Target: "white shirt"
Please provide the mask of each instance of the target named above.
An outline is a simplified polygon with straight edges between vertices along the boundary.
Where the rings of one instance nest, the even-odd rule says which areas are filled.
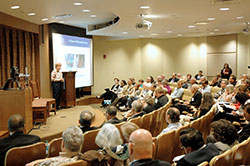
[[[64,77],[63,76],[62,72],[59,71],[58,73],[57,70],[53,70],[51,73],[51,80],[54,81],[62,81],[60,80]]]
[[[175,129],[177,129],[182,126],[180,122],[176,122],[178,123],[173,123],[169,124],[167,128],[163,129],[161,133],[159,134],[163,134]]]

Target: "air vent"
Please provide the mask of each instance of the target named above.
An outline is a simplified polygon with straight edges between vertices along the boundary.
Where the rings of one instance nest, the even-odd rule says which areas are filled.
[[[212,4],[235,4],[240,3],[241,0],[212,0]]]
[[[72,14],[63,14],[62,15],[58,15],[51,17],[54,19],[58,19],[56,20],[63,19],[67,18],[72,17]]]

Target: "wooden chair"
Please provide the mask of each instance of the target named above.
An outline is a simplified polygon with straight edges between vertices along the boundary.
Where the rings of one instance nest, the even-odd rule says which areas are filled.
[[[172,130],[172,131],[162,134],[157,137],[157,147],[156,152],[155,159],[160,160],[167,161],[171,163],[172,161],[172,155],[174,148],[174,147],[176,140],[175,141],[176,130]]]
[[[122,139],[124,140],[124,137],[121,130],[121,126],[127,122],[122,122],[120,123],[115,125],[118,129],[120,133]]]
[[[40,91],[40,86],[38,81],[30,80],[29,82],[32,89],[32,94],[33,98],[43,100],[45,100],[47,104],[47,114],[48,118],[50,116],[50,112],[54,112],[55,116],[56,114],[56,100],[53,98],[41,98]]]
[[[180,135],[180,131],[182,130],[190,127],[190,124],[183,126],[176,130],[175,142],[174,149],[172,155],[172,159],[177,156],[184,154],[184,150],[181,148]]]
[[[137,118],[130,119],[129,121],[134,123],[140,127],[141,128],[142,121],[141,123],[142,118],[141,117],[137,117]]]
[[[153,133],[155,133],[156,125],[157,118],[158,114],[158,111],[157,110],[153,112],[152,117],[151,123],[150,126],[150,130],[149,131],[151,132],[152,136],[157,136]]]
[[[205,162],[203,162],[197,166],[209,166],[209,164],[206,160]]]
[[[26,164],[38,159],[42,159],[46,158],[46,147],[45,143],[39,142],[41,143],[38,143],[26,146],[20,147],[16,147],[9,150],[8,151],[6,154],[5,159],[5,166],[22,166],[26,165]]]
[[[246,155],[249,153],[249,149],[248,148],[250,143],[250,139],[248,139],[237,145],[232,148],[232,158],[233,164],[231,165],[237,166],[243,164],[247,164],[245,160],[250,156]],[[248,160],[248,164],[250,164],[249,162],[249,158]]]
[[[158,146],[157,143],[157,137],[152,137],[152,142],[154,143],[155,147],[153,150],[152,157],[154,159],[155,159],[157,147]]]
[[[150,130],[150,125],[152,120],[153,112],[146,114],[142,116],[142,121],[141,128],[148,130]]]
[[[35,99],[36,100],[32,101],[33,118],[33,122],[42,122],[46,124],[47,114],[47,102],[44,100]]]
[[[154,131],[155,136],[159,135],[160,133],[163,129],[162,126],[163,128],[163,124],[167,125],[166,122],[165,117],[165,113],[167,109],[165,108],[161,108],[157,110],[158,112],[156,123],[155,129],[155,133]]]
[[[207,136],[209,135],[210,129],[210,124],[212,123],[215,113],[212,107],[209,112],[205,115],[201,117],[200,132],[202,133],[204,141],[205,139],[206,141]]]
[[[83,134],[84,138],[84,141],[81,148],[81,152],[83,153],[89,150],[96,150],[98,149],[98,145],[96,145],[95,140],[96,137],[98,132],[101,130],[99,129],[95,129],[97,130],[92,130],[87,132]]]
[[[193,95],[191,91],[188,89],[184,89],[184,92],[182,98],[183,101],[190,101]]]
[[[190,127],[193,128],[194,128],[200,131],[201,125],[200,127],[201,123],[201,118],[199,118],[195,120],[190,123]]]
[[[213,158],[212,159],[209,164],[211,166],[231,166],[232,164],[231,156],[232,152],[233,151],[229,150],[225,152],[217,156],[216,156]]]
[[[80,160],[79,161],[67,163],[62,165],[63,166],[87,166],[90,164],[86,161]]]
[[[49,145],[48,153],[48,157],[52,157],[59,156],[59,152],[61,152],[61,148],[62,138],[56,138],[52,140]]]

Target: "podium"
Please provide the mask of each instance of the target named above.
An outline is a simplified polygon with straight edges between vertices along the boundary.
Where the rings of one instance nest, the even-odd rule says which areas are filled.
[[[62,107],[68,107],[75,106],[76,104],[76,97],[75,80],[75,75],[76,71],[72,71],[70,72],[61,72],[63,73],[64,81],[63,85],[61,98],[60,105]]]
[[[16,114],[21,114],[23,117],[25,121],[25,131],[26,133],[30,131],[33,127],[33,123],[32,104],[32,93],[30,88],[26,88],[22,90],[19,90],[13,89],[2,91],[4,90],[0,90],[0,131],[7,130],[8,130],[8,118],[13,115]]]

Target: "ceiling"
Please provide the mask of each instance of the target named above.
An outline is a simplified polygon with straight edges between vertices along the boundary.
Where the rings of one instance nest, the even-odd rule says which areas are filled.
[[[163,38],[171,38],[180,36],[185,37],[192,37],[227,34],[241,33],[245,26],[245,22],[250,21],[250,0],[233,0],[241,2],[237,3],[219,3],[213,4],[211,0],[0,0],[0,11],[13,16],[38,24],[45,24],[54,22],[58,22],[69,25],[86,28],[89,25],[107,22],[119,15],[120,19],[118,23],[112,26],[99,30],[88,32],[91,35],[98,35],[134,38],[144,37]],[[152,28],[149,30],[136,29],[134,25],[140,21],[139,13],[153,17],[154,18],[146,18],[153,23]],[[188,27],[198,21],[205,21],[209,23],[206,25],[197,25],[193,28]],[[63,14],[71,14],[71,17],[58,19],[52,18],[54,16]],[[220,7],[228,7],[230,11],[221,11]],[[10,8],[15,5],[19,5],[20,9],[12,9]],[[83,5],[77,6],[72,4],[76,2],[81,2]],[[151,7],[148,9],[141,9],[140,7],[145,5]],[[83,12],[84,8],[91,11],[87,13]],[[36,13],[32,16],[28,16],[28,13]],[[207,20],[212,17],[216,19],[212,21]],[[48,21],[42,21],[43,18],[48,18]],[[90,15],[97,15],[94,19]],[[240,19],[235,18],[242,16],[244,17]],[[171,33],[167,31],[172,31]]]

